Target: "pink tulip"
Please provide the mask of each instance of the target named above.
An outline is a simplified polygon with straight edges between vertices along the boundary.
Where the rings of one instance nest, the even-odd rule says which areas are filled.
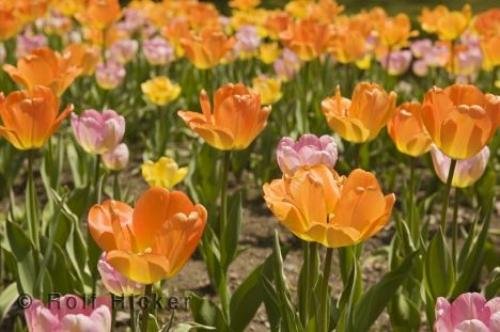
[[[108,52],[108,56],[109,58],[118,62],[122,64],[126,64],[134,58],[137,52],[138,48],[138,43],[136,40],[128,39],[123,39],[112,44]]]
[[[412,71],[413,69],[414,74],[420,77],[423,77],[427,75],[429,71],[429,68],[425,60],[419,59],[414,62],[412,66]]]
[[[436,304],[436,321],[434,326],[435,332],[495,332],[500,331],[500,297],[495,298],[487,302],[485,298],[480,293],[465,293],[461,295],[450,304],[445,298],[439,297]]]
[[[122,141],[125,130],[125,119],[114,111],[112,110],[105,110],[101,113],[93,109],[85,110],[80,116],[72,113],[71,122],[74,134],[78,142],[86,152],[93,154],[102,154],[113,150]]]
[[[102,62],[97,65],[96,72],[95,74],[97,83],[102,89],[111,90],[115,88],[122,83],[126,75],[126,70],[124,66],[120,63],[116,61],[112,60],[108,60],[106,63]]]
[[[27,30],[26,32],[17,36],[16,41],[16,57],[19,58],[29,54],[36,49],[43,47],[47,45],[47,38],[42,34],[34,34],[31,30]]]
[[[452,181],[452,186],[462,188],[473,185],[483,174],[488,163],[490,152],[489,148],[486,145],[480,152],[471,158],[457,161]],[[448,175],[451,159],[447,156],[434,145],[431,148],[431,154],[434,167],[436,173],[442,182],[446,183]]]
[[[411,51],[412,52],[414,57],[419,59],[425,56],[425,54],[431,50],[432,46],[432,42],[431,40],[426,38],[427,39],[422,39],[416,40],[412,43],[410,47]]]
[[[105,253],[103,253],[99,259],[97,267],[103,283],[106,289],[111,293],[117,296],[125,296],[138,295],[143,293],[144,289],[144,285],[130,280],[121,274],[108,263],[105,258]]]
[[[143,53],[148,62],[152,65],[165,65],[170,62],[174,60],[174,50],[168,41],[161,37],[158,36],[151,39],[145,41],[143,47]]]
[[[300,67],[300,60],[294,52],[289,49],[285,48],[282,53],[281,57],[276,60],[273,65],[274,69],[276,73],[281,79],[288,80],[292,79],[295,74],[299,71]]]
[[[318,138],[316,135],[310,134],[304,134],[296,143],[291,137],[285,137],[280,140],[277,150],[277,156],[278,164],[283,173],[287,175],[292,175],[299,168],[303,166],[313,166],[319,164],[324,164],[330,168],[334,167],[338,157],[337,146],[332,137],[325,135]]]
[[[114,149],[103,154],[102,155],[102,160],[106,168],[113,171],[119,171],[125,169],[129,161],[129,149],[125,143],[120,143],[122,144],[117,145]]]
[[[390,75],[397,76],[403,74],[407,71],[410,66],[411,60],[411,52],[407,50],[401,51],[395,51],[390,53],[389,60],[387,55],[380,60],[383,68],[388,71]]]
[[[235,50],[237,54],[244,53],[250,53],[254,52],[258,49],[261,40],[256,27],[249,25],[245,25],[238,30],[235,35],[236,39]]]
[[[25,311],[25,318],[30,332],[64,332],[68,331],[81,332],[106,332],[111,331],[111,301],[109,296],[98,297],[93,301],[84,302],[82,299],[74,295],[67,295],[50,301],[45,305],[39,300],[33,300],[32,304]]]

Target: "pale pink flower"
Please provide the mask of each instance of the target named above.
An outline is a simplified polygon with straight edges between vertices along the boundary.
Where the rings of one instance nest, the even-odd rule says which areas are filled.
[[[66,296],[51,300],[45,305],[39,300],[35,299],[32,303],[25,311],[25,316],[28,328],[30,332],[65,332],[69,331],[80,332],[106,332],[111,331],[111,326],[112,322],[111,315],[111,300],[109,296],[101,296],[92,301],[85,302],[81,298],[74,295],[64,295]]]
[[[126,70],[124,66],[118,62],[110,60],[109,59],[106,63],[102,62],[98,64],[96,70],[95,74],[97,83],[102,89],[111,90],[115,88],[122,83],[124,79],[126,74]]]
[[[485,298],[480,293],[464,293],[456,299],[451,304],[443,297],[438,298],[436,305],[436,321],[434,326],[435,332],[496,332],[500,331],[500,297],[495,298],[487,302]]]
[[[97,267],[103,283],[106,289],[111,293],[117,296],[124,296],[139,295],[143,293],[144,289],[144,285],[133,281],[128,279],[111,266],[105,259],[105,253],[103,253],[99,259]]]
[[[275,62],[273,66],[275,71],[279,78],[286,80],[292,79],[295,74],[299,71],[300,67],[300,60],[294,52],[289,49],[285,48],[282,53],[280,57]]]
[[[410,65],[412,59],[412,55],[411,51],[407,50],[403,50],[399,51],[394,51],[390,53],[390,56],[386,55],[380,60],[383,68],[387,70],[391,76],[392,75],[397,76],[405,73],[408,69]]]
[[[113,171],[119,171],[125,169],[129,161],[129,151],[128,146],[124,143],[120,143],[122,144],[117,145],[114,149],[103,154],[102,155],[102,160],[106,168]]]
[[[280,140],[277,150],[277,158],[278,164],[283,173],[287,175],[292,175],[299,168],[305,166],[313,166],[319,164],[323,164],[333,169],[338,157],[337,145],[332,137],[325,135],[318,138],[316,135],[310,134],[303,134],[298,141],[296,141],[289,137],[285,137]]]
[[[101,113],[93,109],[85,110],[79,117],[73,113],[71,119],[71,123],[75,137],[78,142],[86,152],[93,154],[102,154],[112,150],[122,141],[125,130],[125,118],[112,110],[105,110]]]
[[[237,54],[245,53],[250,54],[256,51],[259,47],[261,40],[256,27],[249,25],[245,25],[238,30],[235,35],[236,39],[236,43],[234,47]]]
[[[125,64],[132,60],[136,55],[138,48],[138,43],[136,40],[128,39],[123,39],[112,44],[107,53],[108,58],[114,61],[116,61],[122,64]]]
[[[487,166],[490,154],[489,148],[486,145],[480,152],[471,158],[457,161],[452,181],[452,186],[462,188],[473,185],[483,174]],[[431,148],[431,154],[434,167],[436,173],[442,182],[446,183],[448,175],[451,159],[434,145]]]
[[[413,42],[410,47],[412,53],[415,58],[421,58],[423,57],[431,50],[432,46],[432,41],[429,39],[421,39]]]
[[[43,47],[47,45],[47,39],[45,35],[39,34],[34,34],[31,30],[27,30],[26,32],[17,36],[16,41],[16,57],[19,58],[29,54],[36,49]]]
[[[143,53],[148,62],[152,65],[165,65],[170,62],[174,60],[174,49],[167,40],[158,36],[151,39],[145,41],[143,45]]]

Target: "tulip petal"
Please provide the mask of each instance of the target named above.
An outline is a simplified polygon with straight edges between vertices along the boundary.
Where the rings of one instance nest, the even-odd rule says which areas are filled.
[[[131,280],[143,284],[151,284],[163,279],[168,275],[169,267],[169,263],[166,257],[159,255],[145,253],[140,255],[122,251],[114,250],[107,253],[106,260],[119,272]]]

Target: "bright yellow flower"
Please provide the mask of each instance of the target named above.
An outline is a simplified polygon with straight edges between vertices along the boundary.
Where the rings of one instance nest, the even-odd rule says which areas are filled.
[[[461,11],[450,11],[445,7],[441,5],[431,10],[424,8],[419,19],[422,25],[423,30],[427,32],[434,32],[438,34],[439,39],[449,41],[457,39],[468,27],[471,20],[471,9],[469,5],[464,6]]]
[[[259,58],[262,62],[266,64],[270,64],[272,63],[279,57],[280,51],[278,43],[272,42],[274,43],[265,43],[260,46],[259,51]]]
[[[176,99],[180,95],[181,89],[180,85],[174,83],[164,76],[160,76],[149,80],[141,84],[141,89],[145,96],[148,101],[156,105],[163,106],[171,102]]]
[[[167,189],[171,189],[177,184],[181,182],[186,176],[188,171],[188,167],[183,167],[179,168],[177,164],[173,159],[166,157],[162,157],[155,163],[151,161],[146,161],[141,167],[143,177],[148,184],[152,187],[162,187]]]
[[[280,100],[282,96],[281,87],[281,81],[277,78],[273,78],[262,75],[257,77],[252,80],[253,85],[252,88],[256,93],[260,94],[261,100],[262,105],[270,105],[275,103]]]

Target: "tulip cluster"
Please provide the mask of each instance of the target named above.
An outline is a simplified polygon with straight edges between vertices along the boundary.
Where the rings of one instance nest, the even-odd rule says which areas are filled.
[[[422,8],[416,17],[379,6],[356,11],[333,0],[291,0],[278,7],[265,0],[198,1],[108,0],[0,0],[0,206],[5,207],[0,214],[0,331],[112,331],[126,327],[132,332],[201,330],[236,331],[268,329],[274,331],[367,331],[380,329],[378,317],[385,312],[391,329],[401,331],[500,331],[500,266],[498,242],[498,191],[500,103],[500,8],[477,12],[469,4],[453,9],[443,5]],[[189,291],[189,323],[171,307],[161,311],[161,295]],[[206,284],[195,285],[187,281],[195,272],[206,277]],[[260,307],[268,315],[265,329],[254,318]],[[210,288],[210,297],[193,287]],[[124,306],[116,307],[117,296]]]

